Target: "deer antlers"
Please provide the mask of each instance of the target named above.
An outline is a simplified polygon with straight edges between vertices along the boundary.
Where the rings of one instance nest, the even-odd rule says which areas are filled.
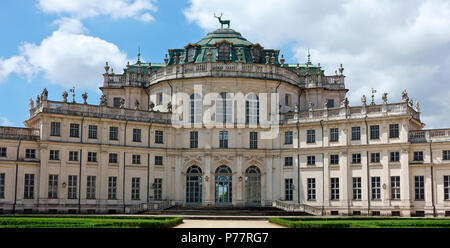
[[[222,16],[223,14],[222,12],[219,17],[215,15],[215,14],[214,12],[214,17],[219,19],[219,21]]]

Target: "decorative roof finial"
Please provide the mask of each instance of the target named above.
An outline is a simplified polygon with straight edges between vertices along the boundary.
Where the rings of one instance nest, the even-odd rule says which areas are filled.
[[[281,59],[280,60],[281,66],[283,66],[285,61],[284,56],[285,55],[281,54]]]
[[[140,46],[138,46],[138,52],[137,57],[138,55],[137,63],[140,64],[141,63],[140,58],[141,53],[140,52]]]
[[[311,64],[310,57],[310,51],[308,47],[308,52],[307,59],[308,57],[307,64]]]
[[[371,94],[372,100],[370,105],[375,105],[374,97],[374,93],[378,92],[376,90],[376,89],[373,88],[371,89],[372,95]]]
[[[230,28],[230,20],[222,20],[221,18],[223,14],[222,12],[220,16],[216,16],[214,12],[214,17],[218,19],[221,25],[221,29],[223,29],[223,25],[225,24],[229,26],[226,28]]]
[[[166,53],[165,56],[164,60],[166,67],[168,63],[168,58]]]

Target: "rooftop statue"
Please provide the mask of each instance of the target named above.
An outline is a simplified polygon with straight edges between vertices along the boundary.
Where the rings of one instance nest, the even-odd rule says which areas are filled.
[[[219,17],[214,14],[214,16],[216,19],[217,17],[221,25],[222,30],[223,29],[223,25],[226,24],[229,26],[226,28],[230,28],[230,20],[222,20],[221,18],[223,14],[222,12],[221,15]]]

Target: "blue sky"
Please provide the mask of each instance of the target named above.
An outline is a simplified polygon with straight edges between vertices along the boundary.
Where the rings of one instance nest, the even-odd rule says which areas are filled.
[[[21,126],[28,116],[28,98],[34,98],[46,87],[52,100],[60,100],[62,92],[76,85],[77,101],[81,102],[81,94],[86,91],[89,95],[88,102],[97,104],[100,94],[98,87],[101,83],[104,61],[109,60],[116,73],[121,72],[127,61],[135,62],[138,45],[145,61],[162,62],[167,49],[184,47],[187,43],[198,41],[208,32],[219,26],[212,13],[224,12],[224,17],[231,20],[231,27],[240,32],[251,42],[259,43],[268,48],[280,49],[288,63],[305,62],[306,52],[310,47],[313,63],[320,62],[328,74],[333,74],[341,62],[345,66],[346,84],[351,105],[360,105],[360,97],[364,94],[369,97],[371,88],[377,88],[376,100],[380,103],[382,92],[388,92],[389,102],[399,102],[402,90],[407,89],[411,98],[420,102],[423,120],[429,128],[450,127],[450,37],[450,11],[449,0],[413,0],[409,1],[369,0],[320,0],[316,1],[298,0],[231,0],[227,1],[211,0],[167,1],[137,0],[15,0],[3,2],[0,11],[0,26],[3,34],[0,43],[0,125]]]

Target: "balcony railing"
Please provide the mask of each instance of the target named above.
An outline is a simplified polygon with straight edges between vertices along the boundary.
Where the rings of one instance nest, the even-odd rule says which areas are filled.
[[[450,129],[431,129],[429,130],[418,130],[410,131],[409,134],[409,141],[412,143],[422,143],[433,142],[446,141],[450,141]]]
[[[0,126],[0,139],[11,139],[32,140],[38,140],[40,135],[40,129],[28,128],[10,127],[6,127]]]

